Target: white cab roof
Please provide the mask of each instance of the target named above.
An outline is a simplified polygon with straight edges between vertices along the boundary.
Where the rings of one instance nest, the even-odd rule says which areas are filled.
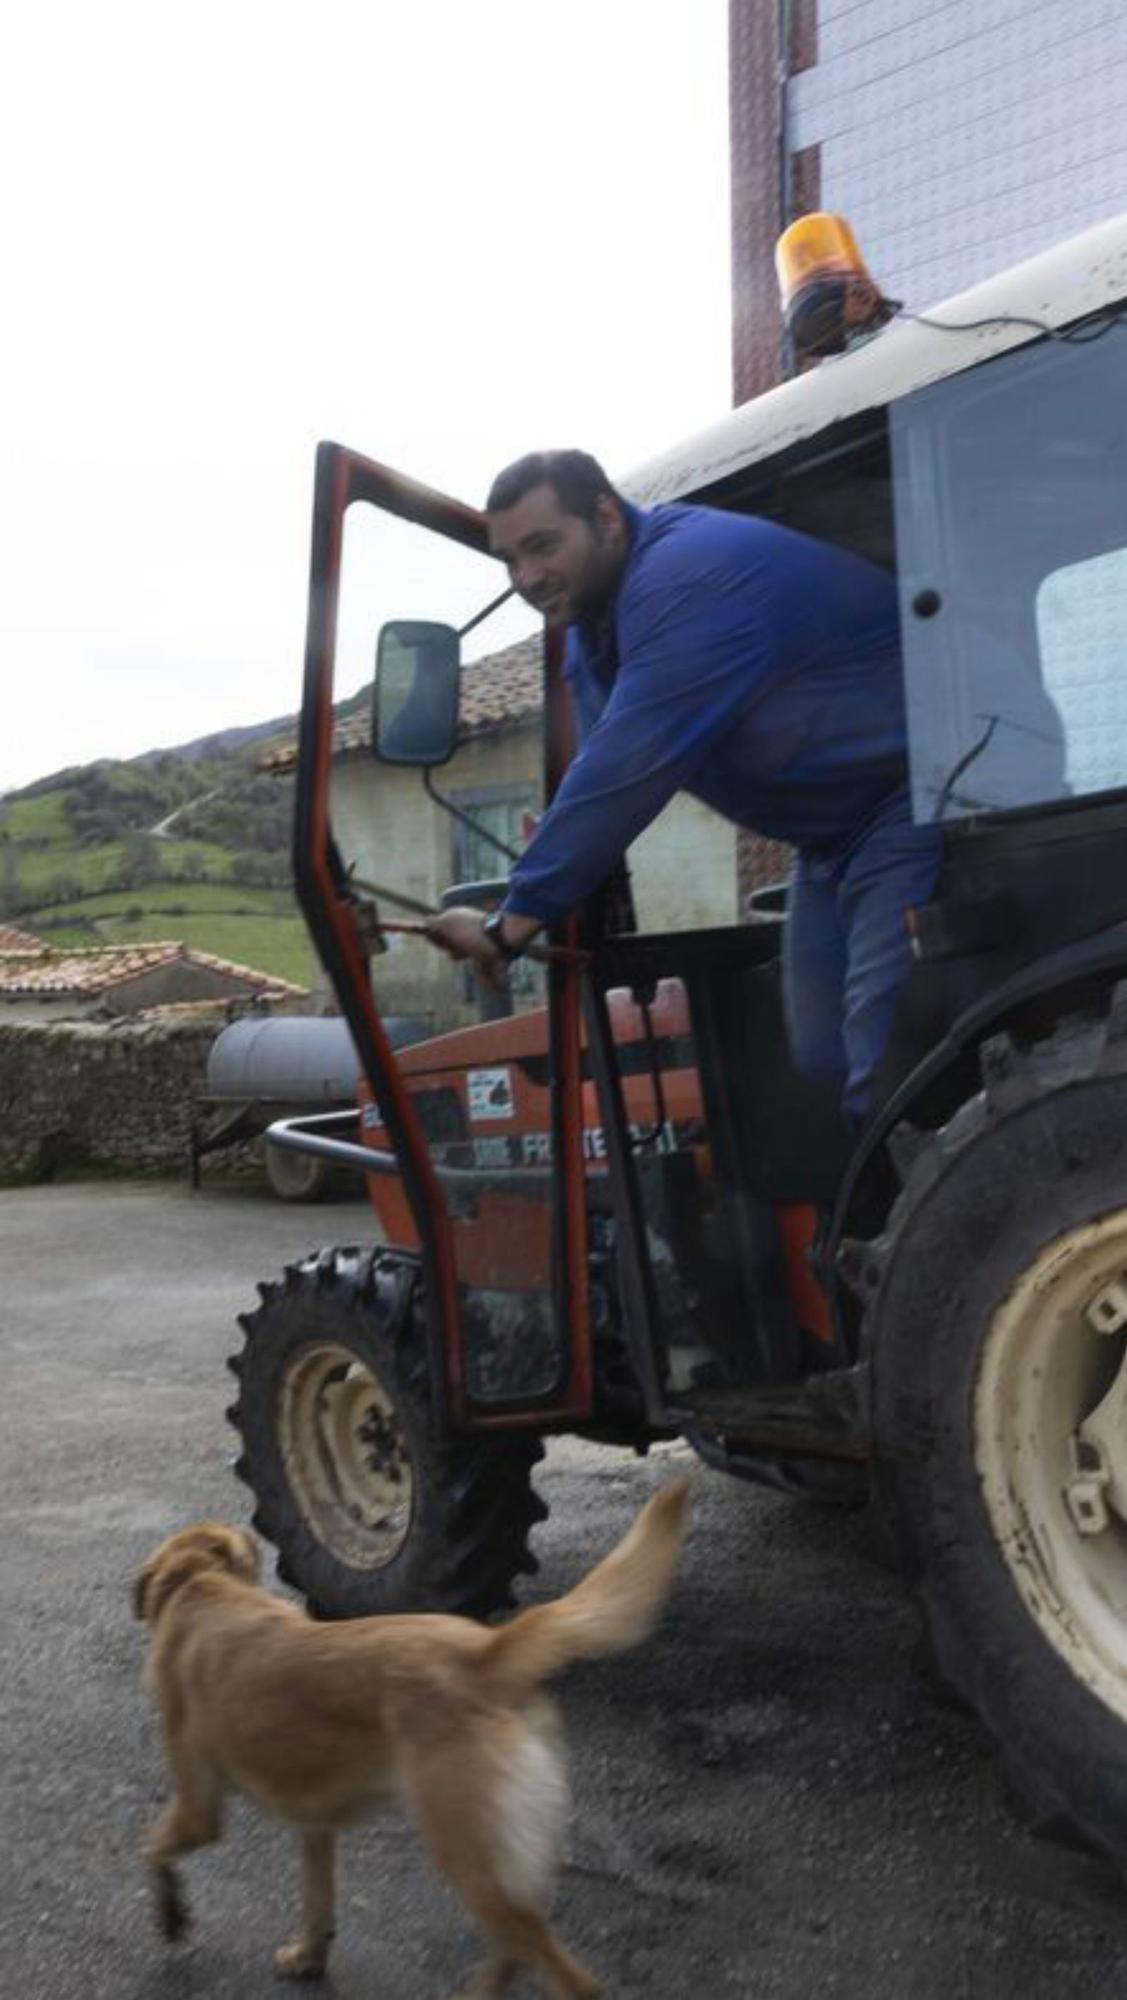
[[[950,332],[897,319],[862,345],[770,390],[635,471],[621,483],[625,493],[639,504],[653,505],[705,487],[867,409],[883,407],[901,396],[1037,338],[1036,329],[997,324],[963,332]],[[1024,316],[1055,326],[1068,324],[1127,296],[1127,216],[1124,212],[937,305],[912,308],[949,322],[981,320],[1000,314]]]

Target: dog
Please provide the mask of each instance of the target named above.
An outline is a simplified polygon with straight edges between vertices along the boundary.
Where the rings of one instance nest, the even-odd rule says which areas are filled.
[[[324,1973],[333,1931],[336,1832],[389,1807],[412,1813],[433,1856],[483,1935],[488,1955],[465,2000],[495,2000],[524,1968],[557,2000],[590,2000],[603,1989],[563,1948],[548,1921],[569,1803],[558,1716],[544,1684],[573,1662],[628,1650],[649,1636],[671,1587],[684,1531],[691,1481],[668,1484],[647,1503],[622,1541],[570,1594],[491,1628],[464,1617],[421,1613],[323,1624],[260,1586],[258,1544],[243,1530],[211,1522],[186,1528],[163,1541],[134,1578],[134,1611],[150,1631],[145,1680],[160,1712],[172,1793],[148,1841],[147,1857],[158,1925],[169,1940],[183,1933],[188,1915],[174,1864],[180,1856],[220,1839],[225,1795],[237,1791],[295,1827],[300,1847],[300,1934],[274,1954],[279,1975],[312,1979]]]

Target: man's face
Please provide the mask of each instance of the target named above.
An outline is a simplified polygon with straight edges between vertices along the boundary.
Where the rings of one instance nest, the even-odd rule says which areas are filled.
[[[550,627],[564,626],[599,611],[611,599],[629,550],[628,532],[621,508],[609,495],[599,497],[593,522],[564,511],[553,487],[547,481],[531,489],[511,507],[488,514],[490,549],[505,563],[516,592],[543,615]]]

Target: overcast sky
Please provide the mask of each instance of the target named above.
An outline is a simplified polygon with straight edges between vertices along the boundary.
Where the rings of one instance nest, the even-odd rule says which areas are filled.
[[[314,443],[331,436],[477,504],[497,467],[533,445],[582,443],[618,474],[723,412],[730,399],[726,0],[304,0],[200,0],[182,9],[131,0],[20,8],[6,29],[0,91],[0,154],[8,186],[0,508],[0,654],[7,697],[0,788],[20,785],[67,764],[124,755],[294,710],[299,692]]]

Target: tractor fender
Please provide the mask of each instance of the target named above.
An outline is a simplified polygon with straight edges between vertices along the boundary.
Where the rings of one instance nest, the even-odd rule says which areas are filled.
[[[908,1072],[864,1133],[846,1171],[820,1252],[826,1276],[833,1272],[844,1239],[852,1234],[858,1209],[866,1209],[864,1233],[872,1234],[874,1186],[889,1184],[886,1163],[891,1152],[898,1180],[907,1161],[897,1156],[910,1152],[920,1121],[913,1115],[927,1102],[925,1126],[937,1124],[965,1098],[967,1063],[989,1039],[1003,1034],[1023,1011],[1047,999],[1057,1002],[1037,1030],[1040,1037],[1050,1032],[1053,1019],[1072,1011],[1090,1011],[1101,1004],[1106,1012],[1117,984],[1127,979],[1127,923],[1036,959],[991,987],[957,1016],[942,1039]]]

